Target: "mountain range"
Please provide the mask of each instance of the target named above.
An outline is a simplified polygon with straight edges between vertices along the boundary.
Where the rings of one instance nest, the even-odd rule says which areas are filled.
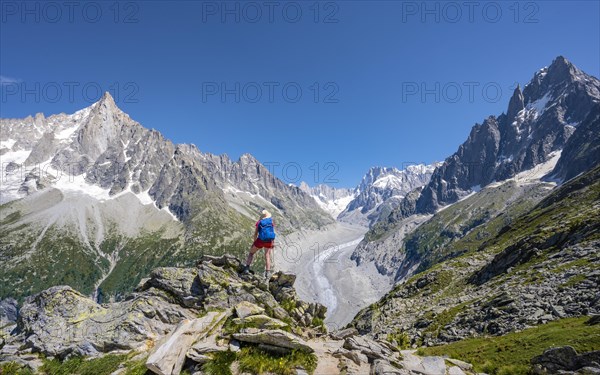
[[[175,145],[155,130],[146,129],[119,109],[108,92],[95,104],[71,115],[59,114],[47,118],[42,114],[22,119],[1,119],[0,149],[3,177],[0,191],[1,253],[3,262],[1,296],[25,296],[53,284],[69,284],[86,293],[102,290],[109,295],[132,288],[147,271],[159,264],[184,264],[194,261],[202,253],[218,253],[224,249],[240,253],[248,249],[254,221],[262,209],[270,210],[278,223],[279,232],[317,228],[333,223],[333,219],[307,194],[297,187],[288,185],[275,177],[250,154],[243,155],[235,162],[225,155],[219,156],[201,152],[193,145]]]
[[[600,254],[600,81],[560,56],[536,73],[527,85],[515,89],[504,112],[475,124],[467,138],[445,162],[423,165],[371,168],[355,189],[338,189],[325,185],[286,185],[249,154],[236,160],[200,152],[194,145],[174,145],[155,131],[144,128],[118,109],[109,95],[76,114],[1,120],[0,157],[3,167],[0,201],[0,256],[2,260],[0,298],[33,296],[25,299],[25,317],[19,316],[15,301],[0,301],[1,314],[14,316],[15,334],[5,340],[24,346],[22,353],[12,344],[0,346],[0,354],[21,360],[35,348],[48,355],[60,344],[66,357],[70,351],[112,351],[101,331],[77,340],[51,337],[35,316],[44,316],[61,326],[82,323],[97,327],[96,314],[115,316],[106,326],[146,324],[118,311],[139,311],[156,331],[174,323],[140,301],[153,300],[174,314],[189,317],[199,305],[209,313],[230,312],[240,299],[260,302],[262,311],[301,333],[304,326],[311,336],[323,334],[324,306],[298,301],[291,287],[296,276],[279,273],[266,284],[252,276],[250,282],[240,279],[241,261],[228,255],[210,256],[205,254],[242,253],[246,248],[258,210],[271,209],[284,234],[306,229],[326,230],[336,221],[368,227],[368,231],[351,256],[358,266],[374,263],[378,271],[393,280],[394,286],[383,298],[361,310],[346,328],[324,338],[345,338],[344,347],[331,355],[340,359],[337,368],[352,373],[352,363],[375,374],[423,374],[435,360],[443,364],[463,364],[452,373],[529,374],[567,373],[580,374],[599,372]],[[49,304],[53,301],[91,308],[94,320],[82,313],[77,320]],[[135,289],[122,303],[106,304],[106,310],[69,287],[45,288],[66,284],[101,301],[106,296],[119,298]],[[393,354],[402,349],[417,349],[420,355],[450,355],[454,358],[424,357],[413,372],[413,351]],[[253,326],[245,334],[276,334]],[[219,361],[212,353],[207,358],[195,356],[193,361]],[[232,329],[231,322],[222,327],[222,336]],[[148,335],[135,333],[136,345]],[[189,266],[202,255],[195,269]]]
[[[411,192],[387,215],[374,224],[354,253],[353,258],[359,263],[363,261],[374,261],[381,273],[395,275],[397,282],[418,269],[407,271],[409,264],[413,267],[421,260],[406,258],[404,237],[407,233],[439,211],[477,192],[487,186],[516,178],[518,182],[547,181],[562,182],[592,168],[600,161],[598,150],[598,117],[600,98],[600,80],[583,72],[560,55],[550,65],[538,71],[524,88],[517,87],[509,101],[507,111],[497,116],[490,116],[480,123],[474,125],[466,141],[434,171],[428,184]],[[481,224],[494,216],[490,211],[487,217],[460,230],[467,232],[474,224]]]

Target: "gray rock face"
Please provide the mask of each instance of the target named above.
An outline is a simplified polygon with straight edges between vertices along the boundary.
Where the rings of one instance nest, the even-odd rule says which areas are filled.
[[[396,367],[391,365],[388,361],[380,359],[376,359],[371,367],[370,375],[408,375],[412,373],[408,370],[401,368]]]
[[[595,351],[579,354],[572,346],[565,346],[563,347],[549,348],[542,354],[533,358],[531,362],[535,374],[548,374],[565,372],[570,371],[579,374],[594,373],[600,370],[600,351]]]
[[[156,268],[147,280],[122,302],[101,305],[69,287],[63,286],[53,287],[27,299],[21,309],[17,322],[17,330],[6,338],[6,343],[0,350],[0,361],[10,358],[17,360],[28,350],[63,359],[72,356],[95,356],[118,350],[136,350],[147,351],[154,346],[155,360],[151,361],[155,368],[161,368],[164,363],[180,368],[186,353],[200,334],[213,334],[217,326],[221,327],[234,310],[243,314],[261,312],[265,315],[248,315],[237,323],[263,326],[264,330],[244,333],[238,340],[312,352],[302,337],[273,328],[292,327],[296,332],[301,325],[304,332],[318,332],[321,328],[301,323],[288,315],[280,306],[261,279],[250,275],[241,280],[235,265],[242,262],[230,256],[208,257],[199,262],[197,268]],[[193,355],[208,355],[211,349],[198,344]],[[283,311],[285,323],[277,319],[277,311]],[[294,300],[300,306],[309,305],[302,301]],[[250,304],[256,305],[248,311]]]
[[[4,326],[10,323],[16,323],[18,316],[18,304],[16,300],[12,298],[8,298],[0,301],[0,326]]]
[[[264,308],[261,307],[247,301],[243,301],[235,306],[235,310],[236,314],[239,319],[244,319],[250,316],[262,314],[264,312]]]
[[[227,310],[222,312],[209,312],[203,317],[191,320],[184,320],[179,323],[176,328],[167,335],[151,352],[146,363],[146,367],[154,373],[160,375],[179,375],[187,357],[201,356],[214,348],[206,346],[202,347],[194,346],[190,356],[190,348],[194,342],[201,341],[205,339],[209,332],[215,329],[231,314],[231,310]]]
[[[543,162],[547,161],[551,152],[563,149],[571,136],[590,113],[600,105],[600,80],[581,71],[560,55],[550,66],[537,72],[522,92],[518,86],[509,103],[507,113],[496,117],[492,116],[474,126],[467,140],[435,172],[421,194],[415,208],[415,212],[431,213],[440,207],[455,202],[469,192],[474,186],[485,186],[494,181],[501,181],[511,177],[519,172],[530,169]],[[567,159],[572,152],[568,151],[560,157]],[[406,217],[414,212],[405,212],[401,217]]]
[[[68,287],[53,287],[27,300],[22,308],[19,323],[19,328],[26,346],[47,355],[62,358],[72,355],[94,355],[119,349],[144,349],[147,343],[170,331],[180,320],[194,317],[193,312],[171,303],[158,292],[153,289],[130,300],[118,303],[106,308]]]
[[[349,337],[350,337],[354,336],[358,334],[358,331],[353,327],[352,327],[340,330],[331,333],[330,336],[335,340],[343,340]]]
[[[600,164],[600,104],[594,106],[587,117],[577,126],[576,130],[567,142],[563,150],[561,157],[552,173],[552,177],[566,181],[590,169],[594,166]]]
[[[286,303],[292,306],[292,308],[289,312],[290,316],[304,326],[308,326],[312,325],[315,318],[322,320],[324,320],[326,315],[327,307],[318,303],[310,303],[299,300],[299,299],[293,286],[297,275],[284,273],[280,271],[274,274],[270,280],[269,285],[269,289],[271,293],[279,303]]]
[[[355,350],[360,352],[372,360],[378,359],[393,360],[398,358],[398,353],[394,352],[388,343],[382,342],[377,342],[368,338],[360,336],[347,337],[344,343],[343,347],[348,350]]]

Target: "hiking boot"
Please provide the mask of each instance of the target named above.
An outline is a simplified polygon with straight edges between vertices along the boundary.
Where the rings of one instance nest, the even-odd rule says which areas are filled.
[[[269,281],[273,274],[273,271],[267,270],[264,275],[266,280]]]
[[[249,275],[250,273],[250,266],[246,265],[245,265],[240,273],[240,274],[245,275]]]

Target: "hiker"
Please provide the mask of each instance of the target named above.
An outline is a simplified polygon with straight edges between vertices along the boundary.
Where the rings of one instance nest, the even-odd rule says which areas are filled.
[[[274,224],[270,214],[266,209],[261,212],[260,220],[255,223],[254,241],[242,272],[244,274],[249,274],[254,255],[259,249],[264,248],[265,250],[265,261],[266,267],[264,276],[268,280],[272,276],[271,263],[271,254],[275,244],[275,239],[276,235],[274,229]]]

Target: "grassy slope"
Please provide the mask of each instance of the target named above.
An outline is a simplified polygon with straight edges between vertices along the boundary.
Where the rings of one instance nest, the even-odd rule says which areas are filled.
[[[473,364],[476,370],[492,374],[528,374],[530,361],[534,357],[541,354],[548,348],[568,345],[573,346],[579,353],[595,350],[600,350],[600,325],[589,326],[584,323],[589,319],[587,317],[563,319],[521,331],[497,337],[488,337],[468,339],[442,346],[423,348],[419,350],[419,354],[434,355],[446,355],[452,358],[463,360]]]
[[[110,295],[121,294],[131,291],[143,277],[147,276],[153,268],[160,266],[193,266],[203,254],[218,255],[228,253],[243,257],[252,242],[253,221],[233,210],[222,206],[222,202],[207,199],[196,204],[194,208],[197,215],[188,223],[180,226],[184,229],[181,236],[169,238],[163,231],[145,232],[134,238],[126,238],[115,230],[108,230],[103,242],[98,246],[103,254],[118,254],[118,261],[116,266],[100,287],[103,293]],[[29,225],[19,225],[21,212],[12,210],[10,202],[0,208],[0,259],[3,263],[0,278],[0,299],[11,297],[20,299],[55,285],[69,285],[87,295],[91,295],[97,282],[110,267],[109,262],[84,243],[74,229],[52,226],[39,238],[43,229]],[[263,267],[263,260],[258,256],[255,267]]]
[[[421,259],[420,272],[444,260],[452,258],[475,251],[483,242],[496,236],[502,227],[511,223],[517,217],[531,208],[549,192],[548,185],[542,184],[531,185],[520,187],[512,180],[497,187],[487,188],[472,196],[438,213],[408,236],[402,250],[407,252],[410,257],[417,257]]]

